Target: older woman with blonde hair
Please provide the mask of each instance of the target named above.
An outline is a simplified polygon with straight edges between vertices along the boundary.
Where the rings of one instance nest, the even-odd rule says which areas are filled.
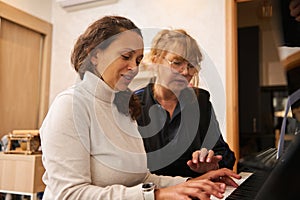
[[[135,94],[139,96],[142,106],[141,116],[137,118],[139,129],[144,141],[144,145],[147,152],[148,166],[151,171],[156,174],[162,175],[195,177],[208,171],[220,168],[227,168],[232,169],[235,162],[235,157],[234,153],[223,139],[213,107],[210,101],[210,96],[209,92],[198,87],[200,66],[202,59],[202,54],[196,40],[188,34],[185,30],[181,29],[170,30],[165,29],[158,32],[152,42],[151,50],[147,56],[147,61],[155,71],[155,78],[146,87],[136,90]]]

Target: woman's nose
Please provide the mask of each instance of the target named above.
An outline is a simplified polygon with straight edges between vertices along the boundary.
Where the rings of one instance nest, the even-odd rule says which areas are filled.
[[[134,71],[137,71],[138,70],[138,66],[136,62],[137,61],[130,61],[128,64],[128,68],[127,66],[128,70]]]

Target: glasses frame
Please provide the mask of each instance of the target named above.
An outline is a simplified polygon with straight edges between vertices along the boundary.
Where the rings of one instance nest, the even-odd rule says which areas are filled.
[[[167,61],[167,62],[170,66],[173,73],[180,73],[186,69],[187,70],[189,75],[192,76],[194,76],[197,72],[198,74],[198,70],[191,64],[187,61],[185,60],[184,59],[180,65],[176,64],[175,65],[175,60],[177,59],[172,60],[172,61],[165,57],[163,59]],[[181,72],[178,70],[182,69],[183,65],[187,65],[186,66]]]

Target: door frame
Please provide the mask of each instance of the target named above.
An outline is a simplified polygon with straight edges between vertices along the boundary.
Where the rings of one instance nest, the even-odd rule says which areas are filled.
[[[237,161],[234,167],[234,170],[237,171],[237,163],[239,159],[239,124],[238,117],[239,113],[238,106],[238,71],[237,38],[237,3],[249,1],[252,0],[225,0],[225,21],[226,19],[225,25],[226,29],[225,31],[226,45],[225,49],[226,53],[226,110],[226,136],[227,141],[231,148],[235,153],[236,159]]]

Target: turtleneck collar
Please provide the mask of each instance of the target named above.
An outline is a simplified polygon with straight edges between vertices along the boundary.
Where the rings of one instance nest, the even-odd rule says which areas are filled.
[[[83,87],[97,98],[103,101],[111,103],[112,102],[114,101],[115,95],[118,91],[113,90],[112,88],[107,85],[104,81],[94,74],[88,71],[86,72],[85,73],[83,79],[81,83],[82,87]]]

